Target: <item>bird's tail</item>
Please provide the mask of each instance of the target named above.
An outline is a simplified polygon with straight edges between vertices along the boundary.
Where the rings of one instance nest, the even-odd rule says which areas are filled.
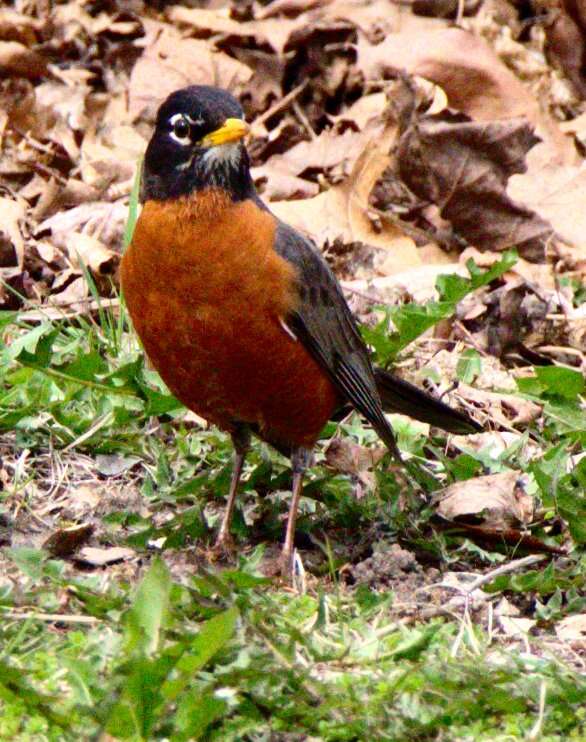
[[[412,384],[380,368],[374,368],[375,378],[378,391],[385,411],[401,413],[423,422],[436,426],[448,432],[459,434],[466,434],[480,432],[484,429],[466,413],[456,410],[425,392]]]

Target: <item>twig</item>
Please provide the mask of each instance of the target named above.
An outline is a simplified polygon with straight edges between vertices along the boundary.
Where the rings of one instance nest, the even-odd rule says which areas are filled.
[[[102,416],[87,430],[63,449],[63,454],[68,452],[94,435],[99,430],[109,424],[114,420],[114,414],[112,411],[108,411]]]
[[[252,126],[254,130],[256,127],[261,125],[271,117],[285,108],[302,92],[309,83],[309,79],[307,79],[300,84],[262,114],[256,118]]]
[[[470,585],[466,588],[466,592],[469,596],[475,590],[499,576],[520,570],[526,567],[543,561],[548,558],[548,554],[541,554],[537,555],[531,555],[518,559],[512,561],[506,564],[500,566],[479,577]]]
[[[87,616],[67,614],[57,614],[30,612],[21,612],[10,610],[3,610],[3,618],[17,620],[27,620],[31,619],[35,620],[60,623],[94,624],[101,623],[101,620],[92,616]]]
[[[313,140],[317,139],[317,135],[314,130],[305,114],[301,108],[297,101],[295,101],[292,106],[295,113],[300,120],[307,132],[311,139]]]

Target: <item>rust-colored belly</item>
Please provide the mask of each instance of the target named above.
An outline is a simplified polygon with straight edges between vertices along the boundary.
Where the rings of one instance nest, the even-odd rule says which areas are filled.
[[[126,302],[136,330],[151,361],[173,393],[190,409],[231,433],[237,421],[256,425],[264,438],[282,447],[312,445],[339,401],[330,380],[300,342],[292,338],[281,322],[295,306],[295,268],[272,250],[275,227],[274,218],[251,202],[232,203],[212,193],[166,203],[147,202],[139,219],[132,243],[122,260],[121,277]]]

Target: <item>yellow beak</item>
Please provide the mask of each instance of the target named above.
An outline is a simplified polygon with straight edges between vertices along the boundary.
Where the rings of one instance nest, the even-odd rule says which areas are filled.
[[[221,127],[203,137],[198,144],[205,146],[215,146],[237,141],[244,137],[249,131],[250,127],[244,120],[237,118],[228,118]]]

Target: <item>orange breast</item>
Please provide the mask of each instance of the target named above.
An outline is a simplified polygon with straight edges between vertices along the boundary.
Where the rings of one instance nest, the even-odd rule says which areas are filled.
[[[170,389],[184,404],[209,421],[231,432],[236,421],[256,424],[264,438],[281,446],[312,445],[337,405],[338,397],[329,379],[300,342],[289,335],[281,322],[296,305],[295,268],[274,251],[275,219],[250,201],[234,203],[221,193],[211,190],[165,203],[147,201],[137,223],[132,243],[123,257],[121,272],[123,291],[132,320],[146,352]]]

